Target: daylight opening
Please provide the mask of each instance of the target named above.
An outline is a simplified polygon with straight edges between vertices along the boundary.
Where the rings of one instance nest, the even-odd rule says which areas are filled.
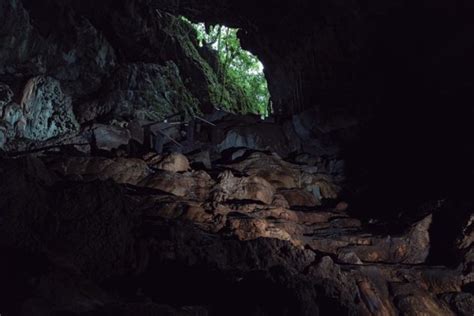
[[[270,95],[267,82],[264,73],[264,66],[256,56],[242,48],[237,34],[240,29],[231,28],[221,25],[214,25],[210,26],[203,23],[193,23],[183,17],[184,20],[191,24],[197,32],[200,47],[206,46],[217,52],[220,61],[218,69],[220,79],[223,85],[227,87],[233,86],[241,90],[243,97],[241,101],[243,110],[262,116],[262,118],[267,117],[271,114]]]

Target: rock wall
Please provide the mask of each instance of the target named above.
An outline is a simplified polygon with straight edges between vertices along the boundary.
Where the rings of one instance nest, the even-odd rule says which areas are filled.
[[[220,108],[232,111],[244,111],[239,107],[239,89],[223,86],[209,61],[213,58],[212,52],[198,46],[196,33],[188,23],[164,11],[152,8],[147,1],[119,2],[109,8],[107,3],[96,3],[68,1],[44,1],[40,4],[33,1],[1,0],[1,4],[0,53],[0,80],[1,86],[0,121],[1,131],[0,141],[3,148],[8,143],[48,140],[57,137],[63,137],[79,131],[78,123],[107,122],[113,119],[125,120],[140,119],[158,120],[176,113],[196,114]],[[12,144],[8,148],[20,147]]]

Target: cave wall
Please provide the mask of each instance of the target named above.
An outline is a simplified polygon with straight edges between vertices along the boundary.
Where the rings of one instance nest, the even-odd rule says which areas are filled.
[[[85,124],[118,120],[144,119],[154,121],[180,112],[186,121],[194,114],[221,108],[234,112],[244,111],[239,102],[241,90],[223,86],[211,61],[215,58],[212,51],[199,47],[194,29],[176,16],[159,9],[151,7],[148,1],[106,1],[98,3],[90,1],[33,1],[1,0],[0,5],[0,18],[3,22],[0,29],[0,147],[9,150],[23,149],[40,142],[56,138],[74,137]]]
[[[473,66],[469,59],[473,46],[468,34],[473,30],[472,20],[474,5],[467,1],[424,1],[416,4],[400,0],[372,1],[343,0],[339,1],[279,1],[255,3],[251,1],[207,1],[191,0],[177,2],[167,8],[171,10],[176,10],[198,20],[232,25],[243,27],[240,35],[244,46],[258,55],[265,65],[271,88],[274,106],[284,113],[294,113],[308,107],[347,108],[357,104],[362,115],[366,115],[365,108],[380,105],[394,97],[442,91],[444,95],[468,95],[473,82],[469,78]],[[161,6],[162,1],[153,1]]]
[[[164,113],[199,107],[203,111],[216,107],[236,108],[236,98],[225,91],[225,98],[216,97],[215,91],[222,91],[206,58],[206,53],[196,48],[188,31],[176,27],[169,13],[185,15],[193,20],[239,27],[243,46],[257,55],[264,63],[275,112],[281,117],[290,117],[294,126],[302,128],[306,138],[323,138],[329,131],[341,134],[337,139],[344,151],[348,162],[347,172],[359,188],[370,186],[377,190],[367,195],[380,197],[375,206],[402,188],[400,204],[405,196],[416,196],[422,187],[428,198],[440,198],[447,192],[460,192],[473,177],[471,139],[474,117],[471,103],[474,83],[472,79],[474,43],[470,36],[474,28],[472,21],[474,6],[467,1],[427,1],[416,4],[403,0],[277,1],[208,1],[192,0],[170,1],[153,0],[113,1],[1,0],[0,57],[0,107],[3,119],[0,125],[0,144],[19,137],[38,141],[78,130],[78,125],[97,120],[150,114],[149,107],[157,104]],[[29,109],[27,105],[46,98],[48,107]],[[72,108],[74,115],[67,111],[66,120],[60,120],[62,108]],[[36,133],[33,128],[47,124],[46,133]],[[158,74],[158,82],[150,82]]]
[[[346,173],[351,182],[348,195],[362,195],[361,208],[375,216],[380,216],[380,207],[384,205],[384,214],[396,214],[405,211],[425,200],[435,200],[453,196],[457,199],[468,199],[469,184],[474,178],[472,136],[474,132],[474,111],[472,105],[474,98],[473,62],[474,40],[468,35],[474,32],[474,5],[468,1],[449,1],[443,0],[414,2],[398,0],[374,1],[300,1],[259,2],[243,1],[234,4],[229,1],[190,1],[181,6],[183,11],[199,20],[222,22],[243,27],[240,34],[244,46],[258,55],[264,64],[276,113],[286,116],[301,112],[295,119],[311,123],[311,138],[319,138],[329,126],[334,130],[349,129],[350,138],[339,138],[347,164]]]
[[[85,94],[98,90],[99,79],[119,62],[162,62],[172,59],[181,60],[176,49],[162,49],[167,46],[166,37],[161,32],[164,28],[163,12],[182,14],[194,20],[210,23],[219,23],[241,28],[239,35],[245,48],[256,54],[264,63],[276,113],[293,114],[312,107],[323,109],[321,116],[328,112],[347,112],[364,117],[376,106],[396,97],[400,98],[439,91],[446,95],[468,94],[472,85],[469,75],[473,70],[468,58],[473,47],[467,36],[473,28],[472,21],[473,5],[466,1],[451,2],[440,0],[414,4],[400,0],[372,1],[343,0],[334,2],[301,0],[295,1],[264,1],[257,4],[251,1],[209,1],[191,0],[173,1],[151,0],[121,1],[36,1],[4,1],[2,7],[4,24],[2,34],[23,33],[11,42],[5,37],[2,61],[11,68],[2,72],[4,82],[6,73],[24,76],[45,72],[45,67],[59,79],[80,82],[82,86],[74,88]],[[78,59],[76,67],[61,69],[60,59],[54,49],[64,54],[63,58]],[[79,47],[87,45],[89,50],[68,56],[75,45]],[[14,72],[11,64],[23,65]],[[23,26],[26,32],[20,32],[15,26]],[[94,56],[99,50],[102,55]]]

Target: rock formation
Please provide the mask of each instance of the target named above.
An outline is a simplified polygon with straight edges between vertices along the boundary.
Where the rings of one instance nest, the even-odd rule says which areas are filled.
[[[435,0],[423,9],[400,1],[282,1],[120,0],[0,0],[0,294],[0,315],[474,315],[474,223],[471,185],[474,173],[472,169],[471,108],[464,109],[460,100],[472,91],[470,53],[473,46],[467,45],[473,25],[462,27],[473,7],[463,0],[463,11],[443,0]],[[241,108],[239,90],[220,82],[216,55],[208,46],[200,47],[193,27],[178,15],[185,14],[189,19],[238,27],[241,42],[264,62],[275,114],[264,120]],[[439,27],[443,11],[457,15],[453,26]],[[421,15],[427,21],[423,28],[417,28]]]

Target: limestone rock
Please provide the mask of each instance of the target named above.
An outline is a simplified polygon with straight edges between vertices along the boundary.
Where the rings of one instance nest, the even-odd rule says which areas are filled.
[[[474,295],[470,293],[449,293],[442,295],[444,301],[448,303],[457,314],[461,316],[469,316],[474,314]]]
[[[299,189],[292,189],[288,190],[283,190],[277,191],[284,196],[284,197],[288,202],[290,207],[314,207],[320,204],[313,194],[307,191]]]
[[[63,93],[59,81],[49,77],[35,77],[29,81],[25,86],[20,106],[26,121],[24,133],[24,137],[31,140],[46,140],[55,137],[76,132],[79,127],[72,109],[71,99]]]
[[[276,154],[268,154],[260,152],[254,152],[243,160],[229,165],[228,166],[243,173],[250,175],[255,175],[263,178],[269,182],[277,189],[294,189],[296,188],[303,189],[313,194],[319,204],[322,199],[334,199],[338,197],[339,187],[331,176],[327,174],[321,174],[316,171],[310,170],[304,166],[295,165],[285,161]]]
[[[128,129],[110,125],[96,124],[93,128],[94,142],[97,149],[101,150],[110,151],[113,149],[117,149],[121,146],[128,145],[131,139],[130,131]]]
[[[121,66],[107,84],[105,92],[101,100],[97,103],[85,104],[84,106],[90,112],[98,112],[94,115],[89,115],[88,120],[95,116],[112,112],[115,117],[124,117],[140,119],[157,120],[162,119],[172,114],[193,112],[197,109],[198,103],[197,99],[187,90],[182,81],[179,69],[173,62],[169,62],[164,66],[153,64],[140,63]]]
[[[191,170],[190,165],[188,160],[187,157],[179,153],[171,153],[163,158],[160,162],[156,164],[156,168],[160,169],[161,170],[172,172],[185,172]]]
[[[225,171],[219,175],[219,181],[214,190],[214,200],[218,202],[229,200],[250,200],[259,201],[270,205],[273,201],[275,190],[273,186],[263,178],[256,176],[244,177],[240,178],[233,175],[231,171]]]
[[[67,159],[59,162],[55,161],[50,162],[48,166],[53,170],[64,176],[71,176],[75,175],[85,179],[93,180],[94,179],[106,180],[110,179],[118,183],[126,183],[136,185],[150,174],[150,170],[144,161],[137,159],[132,159],[120,158],[114,159],[79,157],[71,157]]]
[[[13,93],[9,86],[5,84],[0,82],[0,116],[3,111],[3,108],[12,101],[13,95]]]
[[[398,236],[393,236],[381,237],[373,236],[369,237],[356,235],[338,239],[333,241],[327,250],[331,252],[337,249],[337,253],[353,251],[363,262],[389,262],[394,263],[417,264],[424,263],[429,253],[430,243],[429,230],[433,216],[430,215],[412,226],[404,235]],[[355,243],[356,246],[350,245]]]
[[[257,122],[249,124],[237,124],[226,129],[225,130],[225,136],[217,146],[220,151],[236,147],[244,147],[249,149],[265,151],[267,150],[285,156],[294,151],[298,150],[300,145],[297,139],[289,139],[282,128],[277,124],[257,121]]]
[[[233,169],[237,170],[245,174],[257,176],[263,178],[269,182],[277,189],[292,189],[298,187],[298,179],[300,174],[298,170],[275,154],[271,155],[259,152],[256,152],[251,154],[242,161],[228,165]]]
[[[142,180],[138,185],[159,190],[181,197],[186,197],[189,199],[203,201],[209,197],[210,191],[214,183],[214,182],[208,174],[202,171],[182,173],[178,173],[167,171],[160,171]]]
[[[444,316],[455,315],[444,302],[437,300],[431,293],[412,284],[396,283],[391,283],[391,290],[393,293],[398,310],[406,315],[425,315]]]

